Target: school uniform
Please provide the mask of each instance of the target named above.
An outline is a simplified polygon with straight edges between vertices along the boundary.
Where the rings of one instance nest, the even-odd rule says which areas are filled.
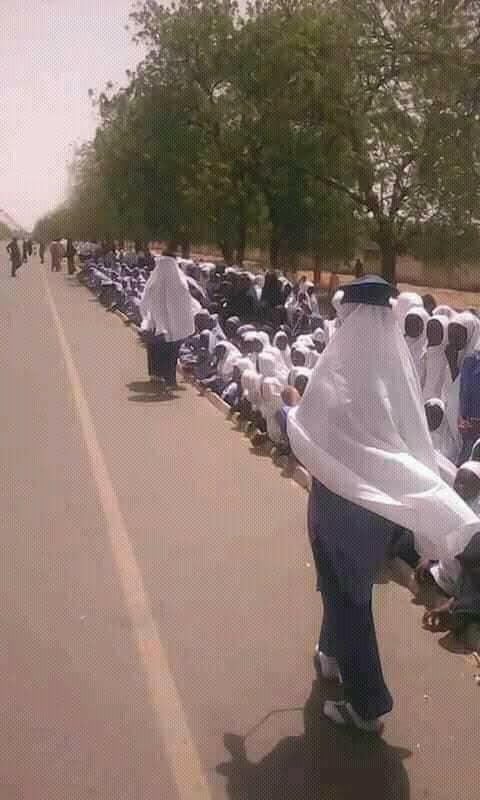
[[[351,708],[367,724],[391,710],[393,701],[384,680],[377,646],[372,611],[372,587],[382,563],[393,555],[400,536],[412,531],[415,551],[421,556],[432,558],[452,557],[461,552],[478,528],[478,518],[440,477],[435,454],[427,425],[419,382],[403,336],[389,302],[396,291],[377,276],[367,276],[344,287],[342,323],[313,372],[301,403],[288,413],[287,430],[293,452],[313,477],[308,514],[308,527],[325,611],[318,646],[323,655],[336,659]]]

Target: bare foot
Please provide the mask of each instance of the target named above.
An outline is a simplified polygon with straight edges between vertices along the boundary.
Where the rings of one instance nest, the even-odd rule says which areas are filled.
[[[449,598],[449,599],[441,603],[436,607],[425,612],[422,622],[424,628],[433,632],[443,632],[455,629],[456,625],[455,616],[452,611],[452,607],[454,602],[454,598]]]

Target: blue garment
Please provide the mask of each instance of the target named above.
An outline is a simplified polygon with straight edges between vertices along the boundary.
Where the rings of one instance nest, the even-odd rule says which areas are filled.
[[[372,592],[374,581],[383,563],[392,556],[397,540],[405,533],[393,523],[335,494],[314,478],[309,500],[308,517],[309,532],[318,578],[317,588],[322,594],[324,612],[319,641],[320,648],[326,655],[337,658],[344,685],[346,699],[363,719],[374,719],[392,710],[393,702],[384,680],[378,650],[372,612]]]
[[[459,413],[464,419],[473,418],[480,419],[480,353],[475,352],[465,358],[461,369],[460,386],[460,406]]]

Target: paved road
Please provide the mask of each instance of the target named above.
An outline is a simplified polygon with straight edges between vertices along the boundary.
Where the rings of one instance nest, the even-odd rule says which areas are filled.
[[[262,457],[251,453],[246,440],[188,386],[167,402],[152,398],[145,385],[145,354],[130,331],[95,303],[87,291],[63,275],[52,275],[34,259],[12,281],[4,255],[0,257],[1,370],[0,413],[2,570],[0,800],[205,800],[344,800],[361,797],[377,800],[478,800],[479,693],[468,658],[448,652],[420,627],[421,611],[397,585],[379,587],[375,599],[384,666],[397,703],[381,742],[336,731],[319,714],[326,687],[315,681],[310,657],[321,615],[305,532],[306,494]]]

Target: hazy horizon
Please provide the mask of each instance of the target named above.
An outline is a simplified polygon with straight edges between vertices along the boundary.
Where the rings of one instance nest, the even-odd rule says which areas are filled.
[[[72,155],[74,145],[92,137],[97,123],[96,114],[88,97],[88,89],[103,89],[109,79],[119,84],[126,83],[125,70],[134,67],[141,58],[141,51],[131,41],[131,34],[124,29],[134,0],[0,0],[0,67],[2,71],[2,82],[0,86],[0,207],[29,230],[41,215],[54,208],[64,199],[67,179],[66,166]]]

